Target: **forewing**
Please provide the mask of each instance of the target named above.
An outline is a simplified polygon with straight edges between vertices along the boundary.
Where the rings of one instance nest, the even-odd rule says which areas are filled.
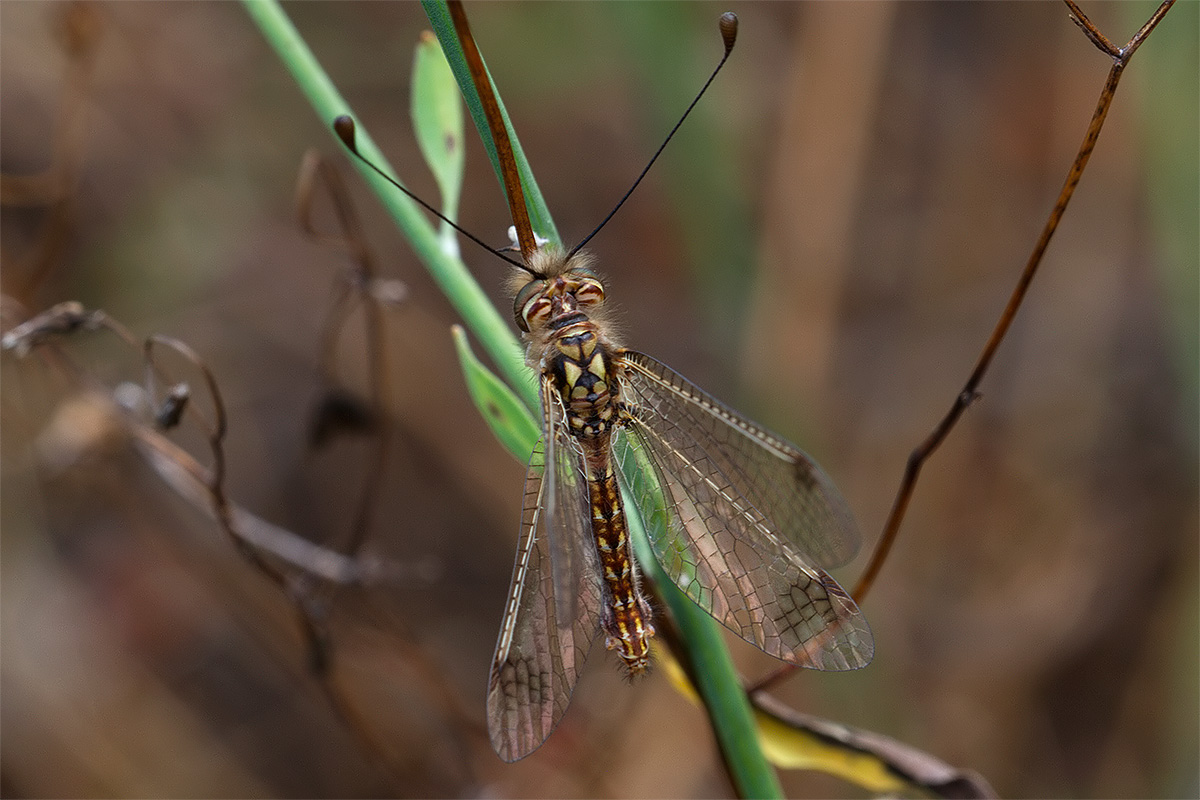
[[[843,522],[827,495],[837,496],[828,481],[805,481],[791,490],[805,496],[789,504],[780,477],[783,471],[741,446],[745,429],[756,435],[762,430],[731,413],[660,363],[639,354],[629,354],[621,391],[633,417],[625,428],[620,456],[623,477],[648,522],[652,547],[663,568],[691,599],[744,639],[776,657],[802,666],[826,670],[854,669],[869,663],[873,653],[873,637],[851,597],[795,543],[819,538],[821,530],[806,530],[803,537],[782,537],[774,519],[764,515],[763,508],[789,508],[809,524]],[[754,479],[776,481],[769,487],[755,486]],[[845,537],[845,529],[835,529],[831,534]],[[772,458],[783,460],[774,450],[766,452]]]
[[[846,564],[859,550],[860,538],[851,510],[831,480],[815,462],[795,446],[737,413],[662,363],[642,353],[625,350],[622,359],[628,368],[624,370],[626,382],[635,396],[625,398],[656,419],[668,420],[678,431],[675,437],[693,442],[705,451],[714,467],[718,468],[745,499],[774,524],[773,532],[792,544],[812,565],[828,569]]]
[[[490,738],[498,755],[508,762],[527,756],[544,742],[564,715],[591,644],[599,630],[601,586],[597,557],[586,536],[590,526],[586,497],[580,484],[577,457],[552,405],[547,411],[546,433],[533,454],[527,474],[520,540],[508,603],[490,674],[487,705]]]
[[[549,548],[554,597],[556,601],[559,628],[568,627],[574,623],[579,601],[579,587],[587,575],[598,581],[598,559],[592,541],[588,496],[582,472],[582,456],[574,439],[569,434],[562,405],[550,381],[542,380],[542,391],[544,462],[552,466],[544,475],[542,514],[543,529]]]

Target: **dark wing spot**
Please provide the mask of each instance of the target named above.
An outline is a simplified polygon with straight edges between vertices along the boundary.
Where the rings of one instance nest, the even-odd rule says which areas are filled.
[[[795,461],[795,473],[797,482],[806,489],[810,490],[814,488],[816,481],[811,464],[802,459]]]

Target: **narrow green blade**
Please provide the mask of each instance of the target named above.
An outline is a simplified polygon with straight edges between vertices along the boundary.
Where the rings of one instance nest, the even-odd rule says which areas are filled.
[[[512,390],[483,364],[476,356],[471,348],[465,330],[456,324],[451,330],[455,345],[471,397],[478,410],[497,438],[523,464],[527,463],[540,435],[538,427],[527,409]]]
[[[423,156],[438,184],[442,199],[440,211],[447,217],[456,220],[463,179],[465,159],[462,106],[457,85],[437,39],[426,31],[420,39],[414,53],[411,101],[411,114],[417,140]],[[455,240],[454,229],[442,222],[442,237],[451,241]]]

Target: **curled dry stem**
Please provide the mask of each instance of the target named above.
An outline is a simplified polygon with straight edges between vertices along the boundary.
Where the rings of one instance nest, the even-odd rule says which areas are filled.
[[[303,160],[297,184],[297,210],[301,228],[315,240],[344,248],[353,264],[343,272],[322,331],[321,372],[331,383],[337,384],[337,343],[355,306],[362,306],[368,356],[369,418],[374,435],[374,444],[346,541],[345,552],[357,553],[369,534],[370,521],[381,487],[393,434],[388,407],[390,400],[388,377],[384,303],[403,296],[404,288],[381,295],[373,254],[364,236],[357,212],[339,172],[314,151],[308,151]],[[325,233],[319,229],[313,220],[313,207],[319,180],[333,205],[341,232]]]

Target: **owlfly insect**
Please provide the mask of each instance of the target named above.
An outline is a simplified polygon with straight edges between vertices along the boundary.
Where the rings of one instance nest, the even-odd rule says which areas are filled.
[[[526,362],[538,375],[542,434],[528,467],[516,565],[489,680],[487,711],[491,743],[508,762],[529,755],[545,741],[565,713],[590,647],[601,632],[632,677],[647,671],[654,628],[627,525],[625,496],[645,519],[652,551],[667,575],[689,598],[739,636],[777,659],[820,670],[850,670],[866,665],[874,653],[871,633],[856,604],[825,570],[846,563],[858,550],[859,537],[851,512],[830,478],[800,449],[735,412],[654,358],[618,345],[604,316],[605,289],[582,248],[591,235],[569,252],[536,242],[529,218],[498,109],[460,9],[450,8],[474,76],[502,157],[507,148],[506,184],[522,255],[520,261],[494,251],[513,264],[514,317],[527,345]],[[704,89],[728,59],[736,34],[736,16],[726,13],[720,22],[726,52]],[[355,155],[353,121],[343,116],[334,125]],[[482,246],[488,246],[451,222],[455,228]],[[439,212],[400,187],[434,214]]]

